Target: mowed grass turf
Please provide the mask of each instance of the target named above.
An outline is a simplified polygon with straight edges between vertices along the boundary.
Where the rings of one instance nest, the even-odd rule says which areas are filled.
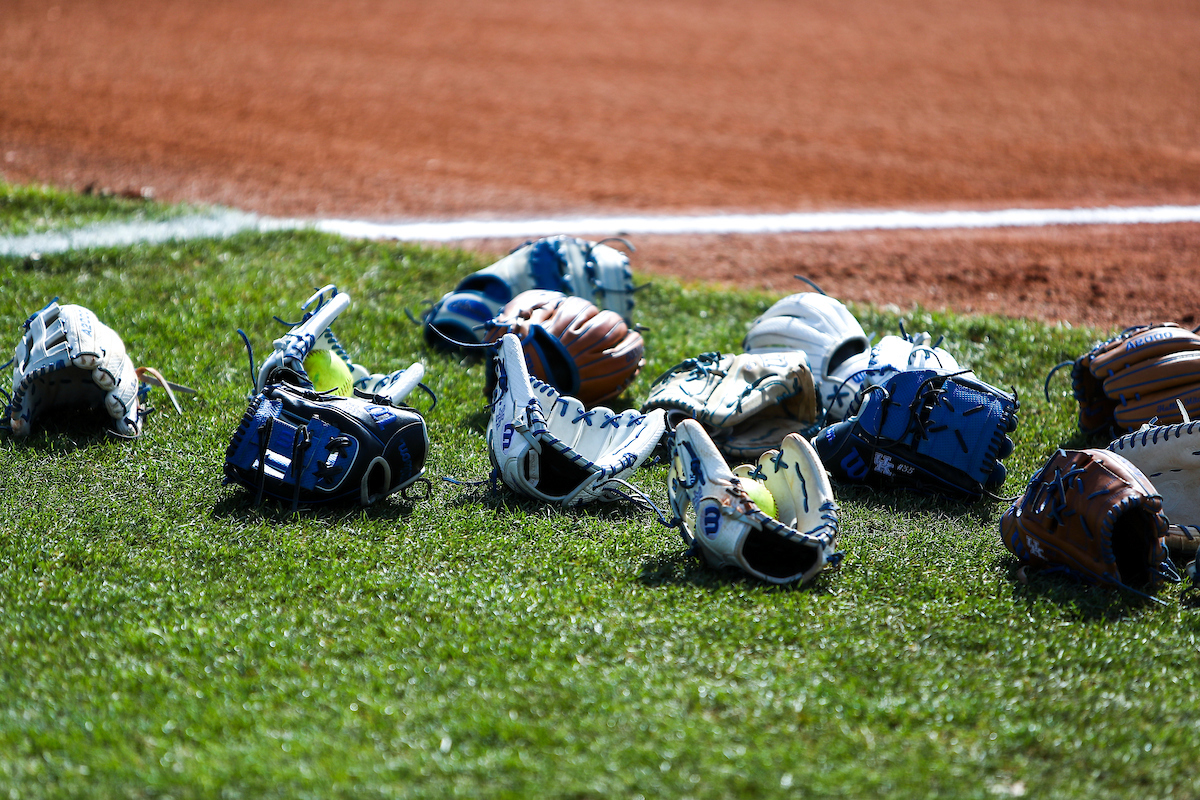
[[[300,232],[0,261],[0,329],[15,346],[23,320],[53,298],[88,306],[122,335],[135,360],[201,392],[177,416],[159,389],[142,439],[121,441],[78,422],[47,420],[28,441],[0,435],[0,797],[812,797],[1183,797],[1200,795],[1196,602],[1179,586],[1160,592],[1166,605],[1042,576],[1022,585],[996,531],[1004,503],[963,504],[838,486],[845,562],[804,588],[772,587],[705,567],[651,516],[620,504],[565,511],[439,480],[485,478],[483,365],[430,351],[407,315],[483,264],[468,254]],[[254,509],[245,490],[221,484],[224,449],[246,406],[249,364],[236,328],[246,330],[260,360],[312,290],[332,281],[354,298],[334,328],[355,359],[381,371],[421,360],[441,403],[429,414],[431,498],[294,514],[276,504]],[[1048,404],[1040,390],[1049,367],[1088,348],[1099,332],[1016,321],[852,307],[870,333],[929,329],[986,381],[1017,388],[1023,406],[1005,492],[1013,496],[1055,447],[1093,444],[1077,436],[1067,377],[1058,375]],[[648,325],[648,366],[623,401],[636,406],[660,371],[703,350],[736,350],[750,320],[776,298],[658,280],[640,296],[640,320]],[[666,507],[665,467],[638,472],[634,481]]]
[[[0,181],[0,235],[11,236],[93,224],[152,221],[166,219],[203,210],[195,207],[168,205],[138,196],[114,196],[111,190],[99,189],[89,194],[70,193],[44,186],[27,186],[10,184]]]

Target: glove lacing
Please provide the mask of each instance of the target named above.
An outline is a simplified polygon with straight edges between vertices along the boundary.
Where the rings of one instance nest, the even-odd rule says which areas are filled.
[[[1064,525],[1066,518],[1079,513],[1077,509],[1068,509],[1067,492],[1073,489],[1082,491],[1084,487],[1082,475],[1086,474],[1086,469],[1076,465],[1065,472],[1056,466],[1054,477],[1044,481],[1046,492],[1043,502],[1047,517],[1054,521],[1057,527]],[[1106,574],[1101,574],[1094,577],[1110,585],[1166,607],[1167,603],[1161,599],[1127,585]],[[1045,569],[1048,574],[1058,572],[1074,575],[1074,570],[1062,565]],[[1085,518],[1081,516],[1079,521],[1088,538],[1094,540],[1095,537]],[[1111,493],[1112,486],[1087,494],[1088,500]],[[1163,576],[1169,579],[1172,574],[1177,581],[1179,576],[1171,569],[1169,574]],[[1066,455],[1061,448],[1058,453]]]
[[[12,397],[8,392],[0,387],[0,393],[5,397],[4,413],[4,417],[0,424],[0,429],[11,431],[11,427],[10,420],[12,408]],[[0,366],[0,371],[4,370],[11,366],[15,361],[15,356]]]
[[[296,429],[293,439],[293,449],[289,468],[295,472],[292,503],[292,512],[294,513],[298,510],[300,493],[301,493],[303,457],[305,453],[311,445],[312,437],[307,425],[303,425]]]
[[[688,380],[702,380],[711,374],[720,377],[725,377],[727,373],[719,368],[721,357],[720,352],[705,352],[695,357],[687,359],[672,367],[661,375],[651,384],[651,388],[667,381],[680,372],[689,372]]]
[[[684,441],[678,445],[687,450],[690,460],[687,479],[672,478],[673,487],[676,491],[693,489],[702,480],[703,472],[702,462],[689,442]],[[737,519],[747,520],[747,516],[736,507],[744,502],[755,505],[748,497],[739,478],[735,475],[731,480],[732,485],[723,488],[725,492],[735,503],[721,503],[721,514]],[[688,548],[685,554],[702,558],[697,537],[689,535],[683,517],[672,508],[674,515],[670,521],[664,520],[660,514],[660,521],[665,527],[678,529],[684,543]],[[798,531],[763,513],[767,521],[764,528],[785,537],[825,545],[825,540],[808,532]],[[830,529],[836,530],[838,521],[836,502],[827,499],[820,506],[821,518]],[[825,554],[825,563],[832,567],[840,565],[845,555],[844,550]],[[759,463],[747,476],[756,480],[764,480],[765,476]],[[783,456],[781,450],[773,460],[777,467]]]
[[[267,417],[263,424],[258,427],[259,445],[256,494],[253,506],[261,506],[265,485],[265,475],[267,456],[271,435],[273,431],[274,417]]]

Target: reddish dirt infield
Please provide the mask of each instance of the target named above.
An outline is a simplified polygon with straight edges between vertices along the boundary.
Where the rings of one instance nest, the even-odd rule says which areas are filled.
[[[1200,6],[1189,0],[984,0],[968,3],[934,0],[512,0],[508,2],[165,0],[150,5],[124,0],[6,0],[0,23],[0,171],[8,180],[120,189],[150,186],[161,199],[215,202],[272,214],[400,219],[632,211],[780,211],[859,208],[979,208],[1200,202]],[[763,237],[639,237],[638,269],[792,291],[791,274],[803,271],[841,298],[1116,325],[1153,318],[1187,319],[1200,308],[1200,225],[955,232],[852,233]]]

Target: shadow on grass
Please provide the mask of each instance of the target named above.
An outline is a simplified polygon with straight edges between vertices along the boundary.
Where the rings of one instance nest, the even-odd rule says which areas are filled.
[[[485,434],[491,418],[489,409],[483,408],[468,415],[464,420],[468,428],[481,434]]]
[[[1193,610],[1200,609],[1200,586],[1193,584],[1186,587],[1181,595],[1179,600],[1181,608],[1189,610]]]
[[[434,484],[440,484],[439,500],[448,507],[457,509],[466,508],[483,508],[493,512],[511,512],[517,508],[529,512],[546,507],[546,504],[531,499],[523,500],[513,493],[507,490],[499,480],[486,477],[478,480],[448,479],[444,478]]]
[[[735,585],[743,586],[752,591],[767,593],[809,592],[817,594],[832,594],[828,580],[839,570],[827,568],[806,584],[772,584],[760,581],[735,568],[713,568],[691,552],[680,540],[678,549],[650,556],[644,560],[637,579],[640,584],[649,588],[660,588],[670,586],[690,586],[719,589]]]
[[[1012,600],[1023,603],[1030,612],[1039,601],[1048,600],[1059,606],[1066,615],[1076,621],[1113,622],[1127,618],[1139,611],[1156,608],[1156,601],[1127,591],[1088,584],[1065,575],[1028,570],[1021,572],[1021,565],[1013,556],[995,559],[993,566],[1006,571],[1011,584]]]
[[[1100,434],[1096,433],[1090,434],[1077,430],[1069,438],[1061,442],[1059,448],[1066,450],[1099,449],[1106,449],[1109,443],[1124,434],[1120,432],[1115,432]]]
[[[485,478],[477,481],[446,481],[438,497],[439,502],[451,508],[486,509],[493,512],[511,514],[515,512],[531,517],[554,515],[568,520],[589,518],[623,523],[633,519],[643,519],[650,523],[661,524],[652,510],[635,505],[632,501],[620,500],[609,502],[597,502],[564,508],[556,504],[522,496],[509,489],[498,479]],[[669,515],[669,511],[659,510],[665,515]]]
[[[47,276],[60,275],[78,275],[82,273],[97,274],[119,262],[119,255],[115,249],[109,248],[100,253],[90,250],[82,253],[76,252],[49,254],[37,254],[32,256],[12,257],[16,269],[27,272],[36,272]],[[33,313],[52,298],[47,297],[45,301],[39,304],[28,313]]]
[[[136,440],[123,437],[114,432],[112,419],[102,408],[92,410],[62,409],[47,411],[33,422],[31,435],[22,439],[8,434],[8,439],[22,447],[45,455],[66,454],[79,450],[108,445],[136,445]]]
[[[1002,497],[994,502],[986,498],[974,502],[952,499],[936,495],[896,489],[880,489],[854,484],[834,483],[835,496],[839,502],[851,502],[895,515],[924,514],[933,513],[955,519],[965,519],[980,525],[991,525],[997,516],[996,503],[1010,503],[1011,499]]]
[[[342,522],[357,519],[364,515],[371,519],[384,520],[402,520],[412,515],[420,503],[427,501],[428,497],[419,489],[414,493],[403,494],[397,493],[370,506],[363,507],[352,501],[313,505],[301,503],[294,511],[291,503],[265,497],[260,505],[255,505],[253,492],[239,489],[215,504],[211,516],[214,520],[258,521],[266,522],[274,526],[289,524],[301,519],[317,519],[332,523]]]

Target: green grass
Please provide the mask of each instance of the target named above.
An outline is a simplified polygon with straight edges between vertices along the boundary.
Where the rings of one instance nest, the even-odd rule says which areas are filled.
[[[78,194],[44,186],[26,186],[9,184],[0,179],[0,236],[13,236],[59,229],[79,227],[90,224],[161,220],[199,211],[195,206],[172,206],[147,199],[107,196],[103,191],[92,194]]]
[[[1168,607],[1044,577],[1022,586],[995,530],[1002,503],[963,505],[841,487],[843,565],[803,589],[771,587],[709,569],[686,555],[678,535],[622,505],[566,512],[436,480],[485,477],[483,367],[428,351],[406,314],[482,265],[467,254],[298,233],[0,261],[0,326],[14,345],[21,321],[53,297],[89,306],[121,333],[135,359],[201,391],[177,417],[158,390],[143,439],[119,442],[78,423],[42,427],[26,442],[0,435],[0,797],[783,797],[1185,797],[1198,795],[1197,616],[1194,602],[1177,586],[1160,593]],[[379,370],[422,360],[442,403],[430,414],[432,499],[294,515],[279,507],[252,508],[244,491],[221,485],[224,448],[245,407],[249,364],[235,329],[242,327],[263,354],[313,288],[334,281],[354,299],[335,329],[354,357]],[[1065,376],[1047,404],[1040,383],[1050,366],[1088,346],[1099,332],[912,310],[905,326],[947,334],[949,348],[990,382],[1019,389],[1023,409],[1006,492],[1014,495],[1055,446],[1080,444]],[[751,318],[775,298],[656,279],[639,306],[648,332],[649,364],[625,400],[637,404],[658,372],[700,350],[736,348]],[[854,306],[869,332],[893,332],[897,315]],[[635,480],[665,506],[665,468],[640,472]]]

